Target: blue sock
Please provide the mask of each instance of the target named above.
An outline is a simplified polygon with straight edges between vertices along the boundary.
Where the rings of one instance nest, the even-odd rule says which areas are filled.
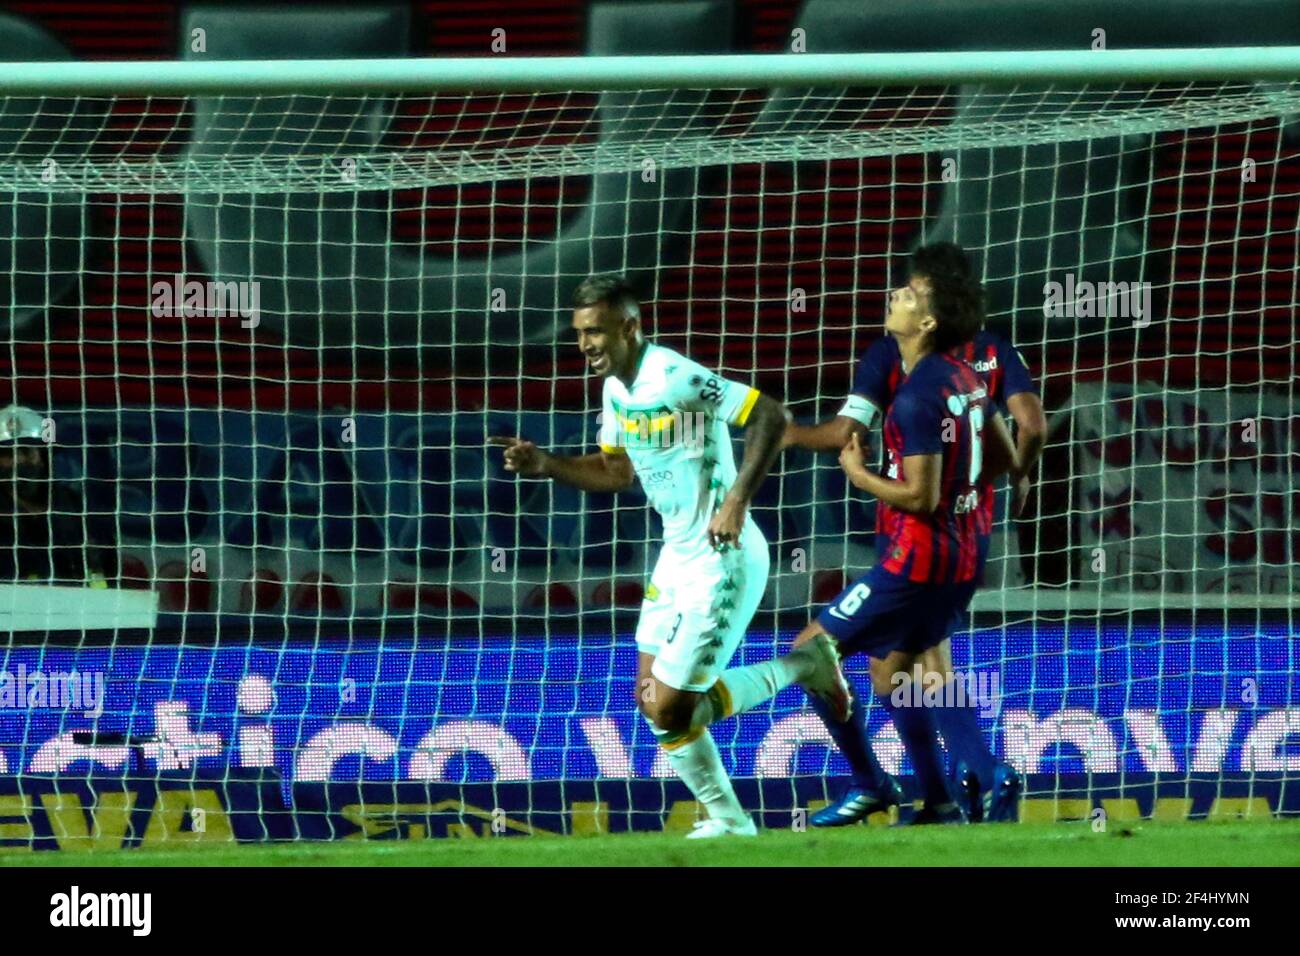
[[[986,739],[977,722],[975,707],[968,702],[962,705],[946,705],[935,708],[935,717],[939,731],[955,763],[960,760],[977,776],[980,788],[984,790],[992,786],[993,776],[997,761],[987,744]]]
[[[923,706],[894,706],[889,695],[879,695],[878,699],[886,706],[895,724],[899,737],[912,761],[921,793],[926,804],[933,807],[952,802],[943,768],[942,757],[937,738],[937,728],[931,708]]]
[[[851,678],[849,682],[852,698],[852,711],[849,720],[843,723],[837,722],[831,714],[828,706],[814,695],[808,695],[814,711],[818,714],[839,750],[850,765],[854,784],[877,793],[882,793],[886,783],[886,775],[871,748],[867,728],[866,709],[863,705]]]

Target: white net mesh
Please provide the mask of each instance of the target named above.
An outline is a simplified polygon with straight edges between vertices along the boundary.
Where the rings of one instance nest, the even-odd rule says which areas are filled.
[[[1062,798],[1078,773],[1163,774],[1190,794],[1194,771],[1209,774],[1219,796],[1294,776],[1300,711],[1295,674],[1297,250],[1300,83],[1215,82],[1107,85],[331,96],[5,97],[0,108],[0,182],[10,234],[0,307],[11,329],[0,362],[18,401],[58,426],[47,446],[56,487],[44,536],[0,548],[14,566],[0,608],[17,632],[2,669],[92,670],[107,677],[104,714],[0,711],[0,769],[92,778],[109,771],[204,773],[228,784],[250,769],[275,769],[291,783],[465,782],[468,806],[513,813],[609,802],[588,780],[633,780],[616,812],[660,820],[680,796],[633,706],[631,631],[658,531],[638,491],[616,500],[508,478],[481,446],[487,433],[518,432],[561,452],[591,450],[596,403],[566,329],[568,293],[591,271],[626,270],[642,287],[652,337],[785,400],[802,421],[835,413],[909,250],[921,240],[957,239],[981,265],[990,294],[990,325],[1015,343],[1038,379],[1053,430],[1026,517],[998,522],[976,626],[956,639],[958,664],[1000,676],[1002,708],[983,723],[1000,754],[1031,774],[1030,798]],[[773,550],[772,582],[743,654],[767,657],[872,557],[872,513],[827,457],[785,453],[754,505]],[[755,809],[787,811],[844,766],[794,690],[715,733],[735,774],[773,779],[745,796]],[[64,543],[101,553],[60,575],[76,592],[39,590],[27,581]],[[873,711],[872,729],[886,767],[907,771],[888,720]],[[96,570],[114,587],[96,628],[84,623]]]

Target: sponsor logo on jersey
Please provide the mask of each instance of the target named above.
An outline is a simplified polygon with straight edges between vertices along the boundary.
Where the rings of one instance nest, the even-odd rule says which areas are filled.
[[[970,404],[987,397],[987,390],[982,385],[970,393],[955,393],[948,396],[946,404],[949,411],[954,415],[961,415]]]
[[[619,447],[649,449],[682,445],[692,450],[702,447],[708,437],[709,417],[705,412],[685,412],[662,406],[630,408],[618,401],[614,402],[615,424],[612,430],[613,443]]]
[[[692,388],[700,388],[699,395],[701,400],[717,405],[721,403],[723,396],[722,382],[717,378],[712,376],[705,379],[698,375],[692,375],[688,382]]]

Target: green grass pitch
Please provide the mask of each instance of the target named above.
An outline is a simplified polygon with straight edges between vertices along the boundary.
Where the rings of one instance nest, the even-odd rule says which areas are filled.
[[[766,831],[752,839],[687,841],[681,833],[644,833],[581,837],[516,837],[281,844],[86,853],[63,851],[0,855],[0,865],[104,866],[201,865],[226,866],[824,866],[1221,866],[1300,865],[1300,820],[1167,823],[1153,822],[1112,823],[1105,832],[1094,832],[1087,823],[996,825],[902,829],[861,826],[830,831]]]

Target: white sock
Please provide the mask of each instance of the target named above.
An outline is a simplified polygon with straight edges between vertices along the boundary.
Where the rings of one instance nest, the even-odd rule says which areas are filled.
[[[704,807],[710,818],[718,818],[733,822],[740,822],[750,819],[739,802],[723,765],[715,742],[706,727],[694,728],[680,739],[686,742],[673,742],[664,748],[668,761],[696,798]],[[662,742],[666,734],[655,727],[655,734]]]
[[[695,714],[693,723],[709,724],[730,716],[744,712],[768,700],[785,688],[805,676],[809,662],[800,654],[778,657],[774,659],[725,671],[703,699]]]

